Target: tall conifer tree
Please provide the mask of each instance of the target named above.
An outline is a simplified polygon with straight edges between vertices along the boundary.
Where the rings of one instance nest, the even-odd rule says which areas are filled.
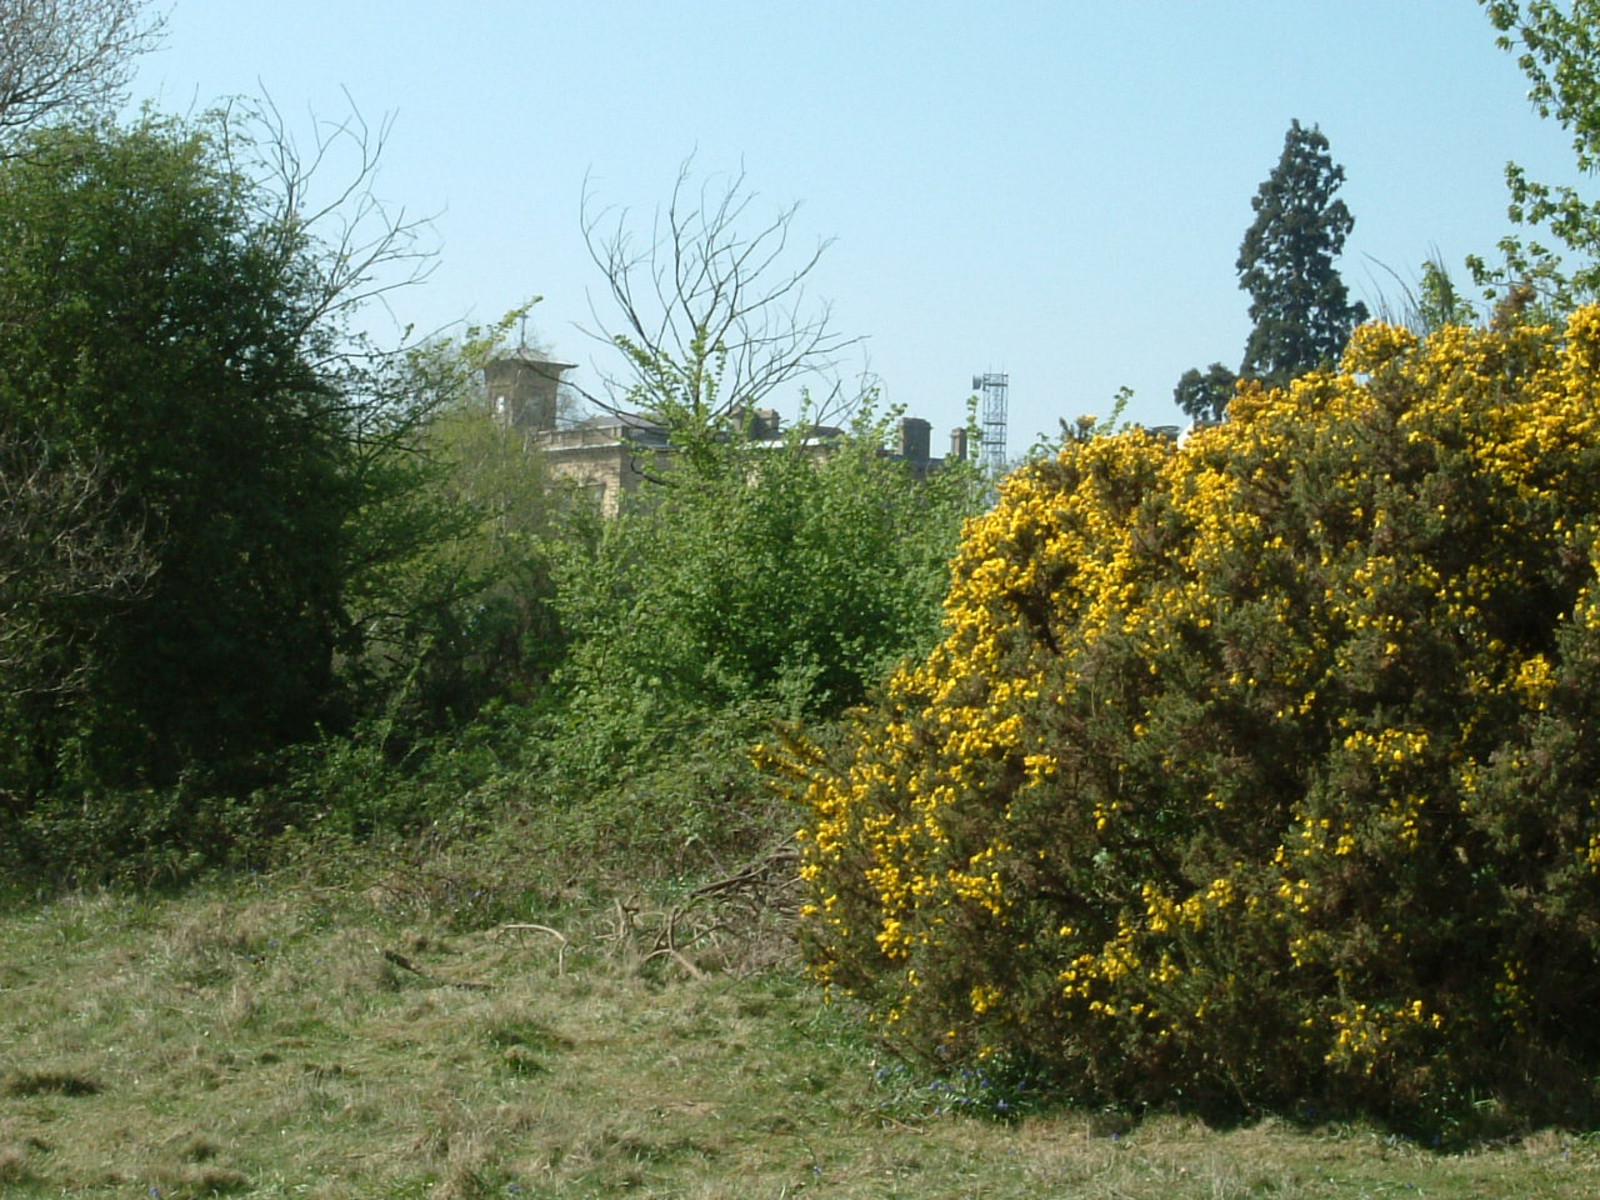
[[[1345,173],[1329,156],[1327,139],[1315,125],[1308,129],[1292,121],[1279,162],[1251,202],[1257,217],[1244,236],[1237,263],[1241,287],[1251,295],[1249,314],[1254,324],[1238,376],[1217,362],[1204,373],[1194,368],[1181,377],[1173,399],[1186,414],[1201,422],[1222,420],[1238,378],[1257,379],[1278,387],[1320,365],[1337,361],[1354,328],[1369,316],[1362,302],[1352,303],[1334,264],[1355,221],[1343,201],[1334,199]]]
[[[1237,262],[1241,287],[1251,295],[1249,314],[1254,323],[1239,374],[1277,386],[1339,357],[1355,327],[1369,316],[1363,303],[1352,302],[1334,264],[1355,221],[1337,193],[1345,173],[1329,156],[1327,139],[1316,126],[1306,128],[1292,121],[1279,162],[1251,203],[1257,217],[1245,234]]]

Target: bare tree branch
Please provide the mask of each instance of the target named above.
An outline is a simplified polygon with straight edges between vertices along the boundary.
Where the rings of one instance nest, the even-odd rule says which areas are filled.
[[[310,248],[321,271],[301,309],[305,328],[322,325],[393,291],[426,281],[438,262],[434,248],[423,241],[432,219],[412,217],[402,208],[392,209],[375,192],[379,167],[393,129],[392,114],[373,127],[346,93],[350,111],[342,119],[313,118],[310,145],[304,148],[271,98],[233,101],[216,121],[225,157],[233,169],[256,185],[252,192],[271,206],[258,213],[260,228],[274,231],[283,262],[301,261]]]
[[[591,336],[622,352],[627,369],[605,379],[606,396],[588,398],[613,412],[629,407],[698,422],[716,422],[758,406],[782,385],[820,376],[825,396],[840,397],[844,391],[829,378],[839,354],[861,340],[834,332],[829,305],[809,299],[806,284],[831,242],[825,239],[807,251],[790,245],[797,205],[782,208],[769,218],[752,220],[756,194],[748,189],[744,172],[695,184],[691,160],[683,162],[665,208],[655,211],[647,241],[638,239],[630,210],[598,207],[586,180],[580,220],[590,256],[604,277],[615,317],[602,317],[591,299]]]
[[[417,388],[407,349],[380,346],[352,324],[356,311],[374,301],[385,305],[390,293],[425,281],[438,264],[429,217],[415,217],[382,201],[376,190],[380,164],[394,124],[392,116],[370,125],[347,93],[348,113],[340,119],[312,117],[309,139],[299,140],[270,96],[235,99],[213,117],[213,135],[230,170],[247,183],[246,193],[256,204],[254,229],[273,240],[269,248],[288,277],[296,278],[295,302],[308,364],[329,385],[327,402],[342,409],[358,451],[373,460],[404,445],[438,405],[435,396]]]
[[[166,18],[147,15],[145,0],[0,0],[0,157],[14,156],[18,134],[53,120],[108,109],[122,98],[135,58],[158,45]]]

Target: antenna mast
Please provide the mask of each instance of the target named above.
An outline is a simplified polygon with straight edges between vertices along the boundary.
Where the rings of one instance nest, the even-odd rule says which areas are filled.
[[[1007,459],[1006,449],[1007,429],[1008,373],[986,373],[973,377],[972,389],[982,393],[980,466],[993,477],[997,477],[1004,471]]]

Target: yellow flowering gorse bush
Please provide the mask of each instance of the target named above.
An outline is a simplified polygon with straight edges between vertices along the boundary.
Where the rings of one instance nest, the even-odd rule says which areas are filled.
[[[1563,331],[1446,329],[1425,340],[1380,324],[1359,331],[1338,371],[1313,374],[1278,392],[1244,386],[1226,421],[1176,444],[1140,431],[1078,437],[1004,481],[996,508],[967,525],[946,607],[946,638],[926,661],[900,670],[839,752],[798,744],[785,764],[809,815],[803,838],[810,950],[819,977],[863,999],[892,1038],[939,1061],[1021,1054],[1085,1098],[1262,1107],[1322,1099],[1370,1110],[1407,1111],[1474,1088],[1525,1106],[1571,1099],[1553,1084],[1597,1065],[1600,942],[1600,309],[1583,309]]]

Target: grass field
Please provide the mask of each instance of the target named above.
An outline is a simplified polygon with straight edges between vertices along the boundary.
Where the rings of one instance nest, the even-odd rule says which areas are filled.
[[[110,892],[11,902],[0,922],[0,1195],[7,1197],[587,1197],[1197,1197],[1592,1197],[1600,1192],[1600,1140],[1560,1131],[1444,1155],[1364,1127],[1296,1128],[1273,1122],[1217,1131],[1190,1119],[1054,1111],[1007,1124],[969,1115],[985,1094],[936,1083],[883,1056],[845,1007],[829,1003],[799,972],[780,920],[745,889],[630,897],[625,887],[508,884],[452,865],[375,865],[368,860],[333,886],[326,871],[229,880],[160,900]]]

